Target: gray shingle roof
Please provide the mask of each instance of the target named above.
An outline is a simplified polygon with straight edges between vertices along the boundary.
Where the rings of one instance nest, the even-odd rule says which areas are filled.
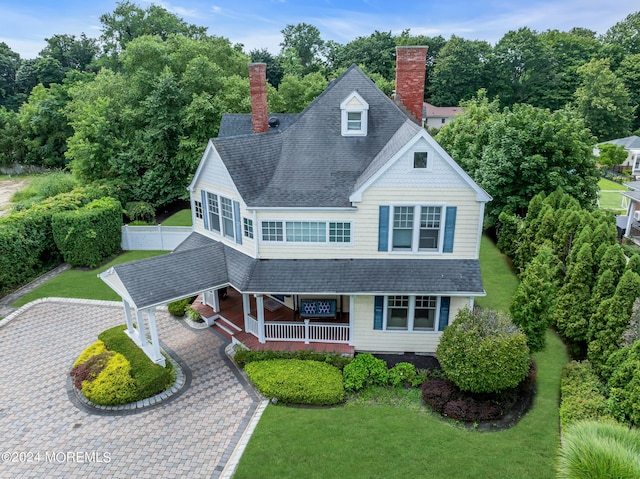
[[[253,134],[252,118],[252,114],[239,114],[225,113],[222,117],[218,137],[223,137],[243,135]],[[274,118],[279,121],[279,125],[275,128],[270,128],[270,131],[282,131],[292,124],[300,114],[275,113],[277,114],[270,114],[269,119]]]
[[[386,97],[362,71],[354,65],[335,81],[286,128],[264,134],[220,137],[212,140],[242,197],[248,206],[265,207],[350,207],[349,197],[359,177],[406,121],[407,117],[390,99]],[[354,90],[369,104],[368,119],[368,133],[366,137],[344,137],[341,133],[341,114],[340,105]]]
[[[630,136],[624,138],[616,139],[604,142],[602,143],[609,143],[624,147],[626,149],[640,149],[640,136]]]
[[[478,260],[442,259],[428,259],[417,261],[409,259],[254,259],[234,249],[194,232],[178,249],[172,253],[114,266],[115,271],[135,304],[140,309],[154,306],[221,286],[229,284],[243,292],[281,294],[300,293],[319,294],[324,293],[347,294],[351,293],[380,294],[402,293],[407,294],[441,294],[480,295],[484,293]]]

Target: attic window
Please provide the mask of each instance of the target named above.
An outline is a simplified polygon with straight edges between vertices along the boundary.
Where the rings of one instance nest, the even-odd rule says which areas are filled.
[[[369,105],[358,93],[354,91],[340,104],[341,112],[341,130],[342,136],[366,136],[368,123],[367,120]]]
[[[414,152],[414,168],[427,168],[427,152],[421,152],[418,151]]]

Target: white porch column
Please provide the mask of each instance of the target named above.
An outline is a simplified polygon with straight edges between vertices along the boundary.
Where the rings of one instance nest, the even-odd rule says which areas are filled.
[[[216,313],[220,313],[220,303],[218,294],[218,290],[214,290],[212,296],[212,302],[211,306]]]
[[[627,225],[625,231],[625,237],[630,237],[630,232],[632,223],[636,209],[637,203],[632,198],[629,203]]]
[[[250,320],[250,299],[248,294],[244,293],[242,293],[242,304],[243,308],[244,326],[244,330],[247,331],[250,329],[248,321]]]
[[[127,328],[127,333],[131,336],[135,334],[136,334],[136,332],[133,326],[133,322],[131,314],[131,311],[129,303],[125,300],[123,298],[123,304],[125,313],[125,317]]]
[[[264,344],[266,341],[265,337],[264,316],[264,300],[262,294],[255,294],[258,320],[258,339],[261,344]]]
[[[159,341],[155,316],[153,308],[147,310],[147,314],[149,322],[149,329],[151,340],[151,348],[149,352],[145,351],[150,358],[154,363],[159,364],[165,367],[165,360],[164,356],[160,353]]]
[[[353,342],[355,319],[355,295],[350,295],[349,300],[349,340],[348,344],[353,347],[354,340]]]
[[[144,349],[148,343],[146,335],[146,328],[144,323],[144,319],[143,315],[141,311],[137,310],[136,313],[136,318],[138,329],[138,334],[140,343],[139,346]]]

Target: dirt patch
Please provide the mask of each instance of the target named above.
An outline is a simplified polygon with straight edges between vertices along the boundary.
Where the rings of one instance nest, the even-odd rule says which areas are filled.
[[[28,179],[4,179],[0,181],[0,217],[8,215],[11,210],[11,206],[10,199],[13,194],[14,193],[24,188],[28,185],[29,181]]]

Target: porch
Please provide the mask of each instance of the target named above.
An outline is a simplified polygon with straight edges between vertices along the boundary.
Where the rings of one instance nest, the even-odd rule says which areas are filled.
[[[349,313],[344,311],[339,299],[335,300],[338,307],[332,317],[316,318],[309,318],[280,301],[269,296],[242,294],[229,286],[225,299],[219,298],[216,293],[206,293],[197,297],[192,306],[210,326],[234,343],[239,343],[252,350],[260,351],[264,350],[287,351],[307,350],[326,353],[353,354],[355,349],[350,343],[350,332]]]

